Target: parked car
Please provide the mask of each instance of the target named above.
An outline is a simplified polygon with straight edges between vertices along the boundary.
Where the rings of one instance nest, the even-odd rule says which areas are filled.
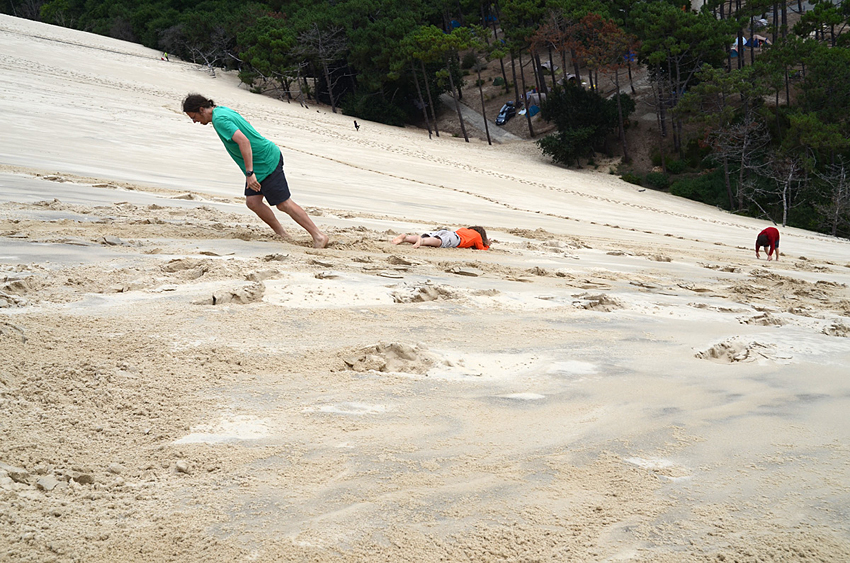
[[[513,101],[509,101],[504,104],[495,120],[496,125],[502,125],[506,123],[510,118],[516,116],[516,109]]]

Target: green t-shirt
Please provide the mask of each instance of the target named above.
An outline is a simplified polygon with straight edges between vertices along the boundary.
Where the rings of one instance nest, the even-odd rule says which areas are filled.
[[[217,106],[213,108],[212,121],[213,126],[232,158],[245,173],[245,164],[238,144],[232,139],[236,131],[241,131],[250,142],[253,156],[253,168],[258,181],[262,181],[274,171],[281,159],[280,149],[272,142],[262,136],[237,112],[224,106]]]

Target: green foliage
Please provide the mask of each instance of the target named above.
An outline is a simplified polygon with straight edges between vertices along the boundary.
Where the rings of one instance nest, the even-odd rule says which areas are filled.
[[[477,57],[474,51],[467,51],[461,59],[461,68],[464,70],[468,70],[473,68],[477,62]]]
[[[366,120],[402,127],[407,123],[409,117],[404,109],[381,97],[374,96],[361,92],[354,92],[343,99],[340,106],[345,114]]]
[[[651,157],[651,162],[653,166],[661,166],[662,162],[662,156],[660,152],[656,150],[652,152]]]
[[[805,61],[806,65],[805,79],[801,85],[800,108],[802,112],[815,113],[825,123],[835,123],[844,122],[844,133],[848,133],[847,120],[847,113],[850,103],[850,50],[842,48],[830,48],[822,44],[810,45]]]
[[[645,180],[648,185],[654,188],[661,190],[667,189],[670,185],[670,181],[669,176],[663,173],[659,172],[650,172],[646,174]]]
[[[671,174],[680,174],[684,172],[688,165],[685,160],[679,160],[668,157],[665,159],[667,172]],[[662,157],[660,151],[653,151],[651,155],[651,162],[654,167],[660,167],[662,163]]]
[[[702,145],[698,139],[691,139],[686,145],[684,149],[684,161],[687,167],[693,169],[700,169],[702,166],[706,158],[712,150],[707,146]]]
[[[669,159],[669,157],[666,161],[666,169],[668,173],[673,174],[680,174],[684,172],[687,166],[684,160]]]
[[[727,205],[728,203],[724,181],[723,174],[719,168],[712,171],[698,176],[680,178],[671,184],[669,190],[671,194],[690,199],[711,205],[718,206]]]
[[[550,135],[538,140],[537,145],[542,150],[543,154],[550,157],[555,162],[569,166],[577,163],[579,157],[588,154],[588,149],[587,140],[593,136],[594,128],[590,127],[573,128]]]
[[[596,149],[600,148],[609,134],[618,126],[618,114],[616,98],[607,100],[594,91],[586,90],[573,83],[568,83],[567,86],[549,94],[541,109],[542,118],[554,123],[559,132],[539,140],[537,144],[546,155],[551,157],[554,161],[569,166],[578,162],[579,157],[587,157]],[[634,111],[634,102],[627,96],[621,96],[624,118]]]
[[[495,86],[503,86],[506,84],[505,83],[504,79],[500,76],[494,78],[492,84]]]
[[[627,182],[636,185],[641,186],[643,185],[643,181],[640,175],[636,174],[632,172],[626,172],[621,175],[621,179]]]

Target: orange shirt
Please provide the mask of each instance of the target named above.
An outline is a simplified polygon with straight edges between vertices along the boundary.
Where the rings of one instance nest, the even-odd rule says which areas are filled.
[[[477,231],[466,228],[461,228],[456,231],[456,233],[459,237],[461,241],[457,248],[468,248],[472,247],[476,249],[488,250],[490,246],[484,246],[481,236]]]

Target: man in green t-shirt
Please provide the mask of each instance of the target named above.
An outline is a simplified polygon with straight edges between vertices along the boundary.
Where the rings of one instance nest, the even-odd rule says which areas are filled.
[[[212,100],[198,94],[190,94],[183,100],[183,110],[194,122],[204,125],[211,123],[228,152],[246,176],[245,194],[247,207],[253,211],[281,237],[291,241],[290,236],[282,226],[269,206],[274,206],[286,213],[310,234],[315,248],[325,248],[330,240],[314,223],[302,208],[292,200],[283,170],[283,157],[278,147],[260,134],[237,112],[224,106],[216,106]],[[269,205],[263,201],[264,196]]]

